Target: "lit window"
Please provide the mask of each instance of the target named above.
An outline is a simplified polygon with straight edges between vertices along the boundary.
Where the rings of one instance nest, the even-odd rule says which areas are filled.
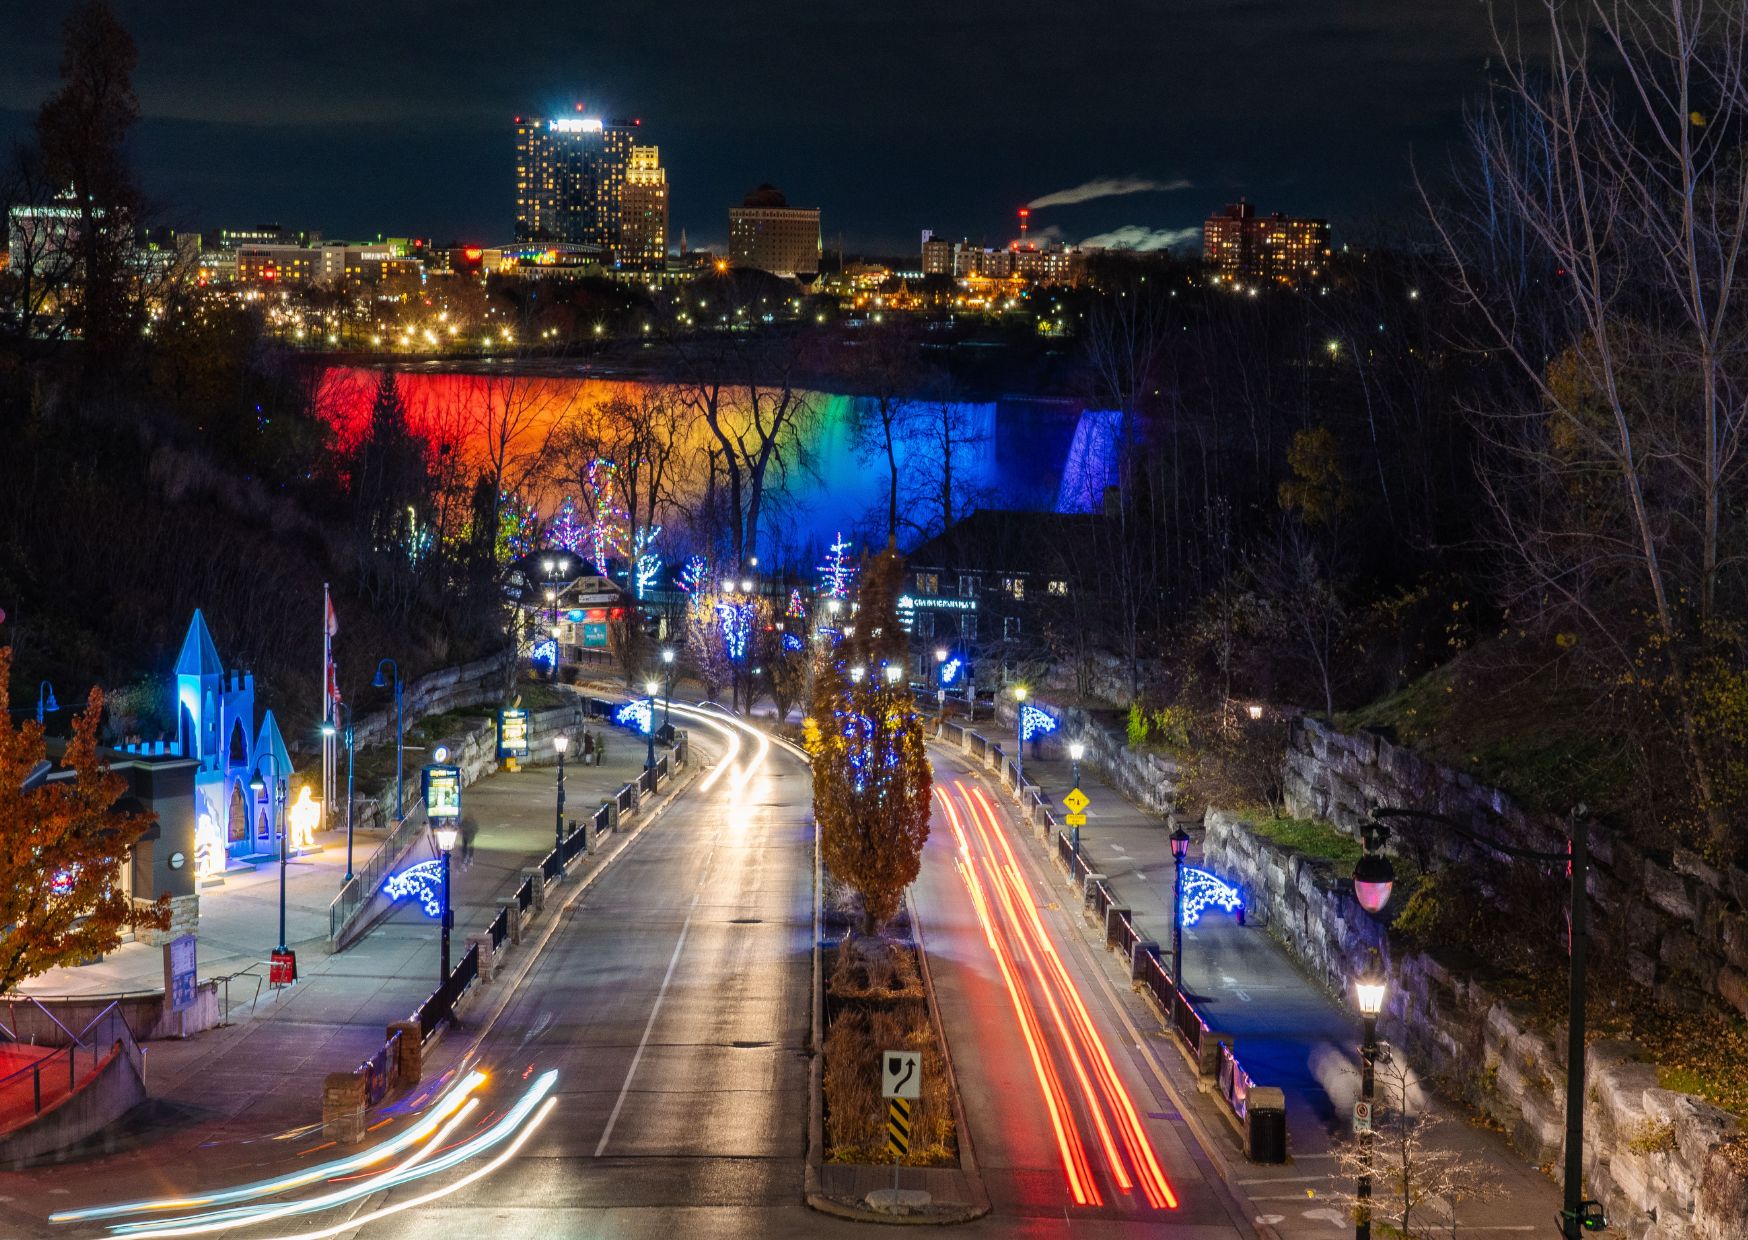
[[[1048,584],[1048,593],[1053,596],[1064,597],[1068,594],[1068,583],[1064,580],[1051,580]]]

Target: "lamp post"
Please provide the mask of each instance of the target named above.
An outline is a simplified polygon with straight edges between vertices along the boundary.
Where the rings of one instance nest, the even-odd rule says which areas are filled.
[[[1585,1231],[1601,1231],[1608,1225],[1600,1203],[1583,1196],[1583,1118],[1585,1067],[1585,980],[1587,936],[1587,808],[1579,804],[1570,815],[1568,851],[1545,852],[1506,845],[1484,837],[1442,814],[1402,808],[1377,808],[1365,833],[1366,852],[1355,866],[1353,881],[1356,898],[1369,914],[1378,915],[1389,901],[1395,876],[1391,863],[1379,851],[1391,834],[1383,820],[1432,822],[1493,852],[1543,865],[1565,866],[1569,881],[1569,912],[1568,1047],[1563,1205],[1557,1221],[1563,1240],[1578,1240]]]
[[[441,914],[440,945],[440,985],[446,983],[450,975],[450,944],[453,915],[450,889],[451,877],[450,855],[458,838],[458,829],[454,820],[444,820],[441,825],[434,827],[433,831],[441,856],[441,882],[443,894]]]
[[[553,744],[558,758],[556,782],[555,853],[558,864],[558,878],[562,880],[565,876],[563,851],[564,835],[563,831],[565,800],[565,774],[564,761],[569,742],[569,736],[561,734],[554,738]]]
[[[673,676],[673,666],[675,659],[675,652],[671,646],[662,648],[661,657],[664,669],[664,708],[663,725],[664,729],[671,728],[671,700]]]
[[[659,686],[655,679],[647,680],[645,687],[649,700],[649,709],[645,717],[646,723],[647,752],[645,770],[652,770],[655,766],[654,741],[655,731],[654,708],[656,692]]]
[[[44,722],[45,713],[59,711],[59,706],[56,700],[52,684],[46,680],[39,682],[39,693],[36,707],[35,718],[39,725]]]
[[[269,780],[264,782],[258,768],[248,785],[257,796],[270,789],[269,802],[276,812],[273,820],[278,827],[279,848],[278,940],[275,952],[281,954],[287,952],[286,911],[286,889],[288,858],[288,841],[283,818],[284,794],[280,787],[276,756],[270,748],[263,756],[263,761],[269,764]]]
[[[354,763],[355,735],[350,704],[343,701],[337,705],[336,711],[344,713],[344,723],[340,731],[346,749],[347,759],[346,807],[347,861],[343,883],[353,880],[353,847],[354,841],[353,818]],[[336,735],[336,724],[331,720],[323,723],[322,731],[325,738]]]
[[[1081,773],[1080,764],[1085,752],[1085,746],[1083,742],[1077,740],[1070,743],[1069,748],[1070,754],[1073,764],[1073,786],[1075,790],[1079,790],[1081,781]],[[1077,857],[1080,849],[1080,829],[1078,825],[1071,828],[1071,838],[1073,854]]]
[[[1190,840],[1188,833],[1179,825],[1169,837],[1174,864],[1174,897],[1172,963],[1172,976],[1174,984],[1181,989],[1183,985],[1182,976],[1182,932],[1183,918],[1182,873]]]
[[[1016,701],[1016,738],[1017,742],[1015,755],[1016,783],[1023,788],[1024,724],[1024,705],[1028,689],[1023,685],[1016,685],[1013,689],[1013,694]]]
[[[937,647],[934,651],[934,656],[936,667],[938,709],[944,722],[945,716],[946,687],[943,678],[945,665],[949,652],[945,647]]]
[[[372,683],[375,688],[387,688],[391,681],[385,678],[383,668],[391,669],[396,719],[396,821],[404,820],[404,730],[403,687],[397,661],[391,657],[380,660]]]
[[[1374,1071],[1377,1054],[1376,1024],[1386,994],[1386,981],[1375,954],[1355,984],[1357,1004],[1363,1019],[1363,1031],[1361,1049],[1362,1071],[1362,1096],[1370,1116],[1374,1093]],[[1371,1183],[1373,1126],[1369,1117],[1366,1126],[1358,1132],[1361,1166],[1357,1185],[1356,1240],[1371,1240]]]

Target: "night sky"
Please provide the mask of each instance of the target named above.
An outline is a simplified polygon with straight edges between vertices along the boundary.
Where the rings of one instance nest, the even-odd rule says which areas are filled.
[[[354,240],[385,234],[492,243],[511,237],[511,116],[583,103],[590,114],[639,117],[669,170],[675,239],[683,226],[694,246],[722,245],[728,208],[762,180],[778,184],[795,204],[822,206],[827,243],[864,251],[914,254],[920,228],[997,244],[1008,239],[1018,205],[1097,180],[1151,188],[1035,210],[1033,224],[1075,241],[1118,235],[1156,245],[1196,227],[1209,210],[1243,194],[1263,209],[1326,216],[1349,235],[1412,210],[1411,160],[1438,172],[1448,167],[1463,105],[1479,97],[1490,41],[1480,0],[1008,0],[885,0],[646,0],[642,3],[530,0],[502,8],[444,0],[266,5],[205,0],[119,0],[115,7],[139,44],[137,161],[164,223],[203,229],[274,221]],[[0,63],[0,142],[16,141],[56,79],[60,22],[71,0],[37,0],[8,14]]]

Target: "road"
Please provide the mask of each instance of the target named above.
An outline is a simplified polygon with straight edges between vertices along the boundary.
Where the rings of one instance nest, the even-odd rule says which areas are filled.
[[[681,1238],[867,1236],[869,1227],[813,1213],[803,1202],[813,915],[813,839],[807,766],[783,748],[702,718],[691,719],[701,754],[716,753],[712,768],[550,925],[550,939],[511,993],[463,1063],[486,1077],[444,1081],[452,1102],[418,1121],[442,1131],[420,1146],[404,1124],[381,1132],[406,1136],[406,1147],[291,1195],[179,1203],[200,1222],[131,1234],[203,1234],[210,1222],[257,1220],[236,1236],[357,1236],[369,1240],[455,1236]],[[978,1157],[995,1206],[990,1216],[959,1230],[975,1236],[1173,1236],[1188,1240],[1249,1235],[1153,1078],[1095,958],[1073,931],[1029,845],[1009,847],[997,802],[975,796],[976,777],[949,756],[937,756],[944,795],[916,893]],[[258,1212],[312,1199],[323,1208],[263,1220]],[[98,1219],[81,1219],[58,1234],[97,1234]],[[350,1156],[311,1148],[306,1162]]]

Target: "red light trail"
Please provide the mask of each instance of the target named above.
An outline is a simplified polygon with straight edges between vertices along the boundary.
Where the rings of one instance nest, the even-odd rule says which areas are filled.
[[[958,846],[956,865],[996,962],[1026,1045],[1058,1146],[1070,1194],[1077,1204],[1099,1206],[1103,1203],[1074,1103],[1090,1119],[1109,1179],[1125,1194],[1138,1187],[1148,1207],[1176,1209],[1179,1202],[1164,1174],[1135,1107],[1082,998],[1044,924],[995,809],[983,790],[955,782],[951,794],[937,784],[935,789]],[[1077,1090],[1073,1101],[1064,1085],[1065,1077]],[[1049,1022],[1040,1019],[1040,1005]]]

